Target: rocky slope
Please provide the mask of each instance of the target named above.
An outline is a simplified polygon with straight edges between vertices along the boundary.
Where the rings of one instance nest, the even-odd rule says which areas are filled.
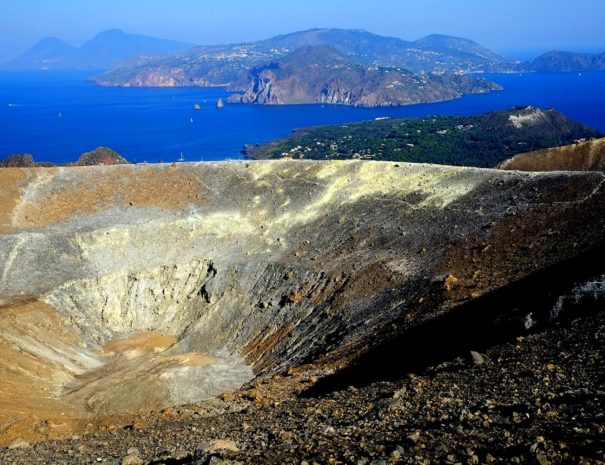
[[[309,370],[290,374],[272,385],[281,384],[281,389],[268,390],[268,383],[259,383],[255,388],[228,395],[204,406],[191,405],[146,416],[130,427],[80,436],[61,441],[47,441],[0,451],[0,460],[7,463],[29,464],[34,456],[39,464],[167,464],[216,465],[306,463],[400,464],[437,463],[490,464],[535,463],[564,464],[571,463],[600,464],[605,451],[602,435],[602,418],[605,405],[602,374],[604,370],[605,315],[602,310],[596,314],[563,322],[544,330],[525,332],[484,349],[476,341],[472,347],[483,352],[447,356],[426,367],[420,367],[398,378],[351,386],[319,397],[287,395],[286,385],[303,391],[313,385],[314,376]],[[428,343],[417,348],[417,354],[430,347]]]
[[[605,139],[599,139],[587,141],[579,142],[575,144],[532,152],[517,155],[510,159],[505,161],[498,165],[499,169],[529,171],[605,171]]]
[[[481,93],[501,89],[498,85],[489,81],[465,76],[441,75],[415,75],[409,72],[391,68],[369,68],[355,63],[332,47],[322,46],[303,47],[273,63],[256,69],[251,74],[252,82],[242,95],[232,95],[229,101],[233,103],[280,104],[319,103],[352,105],[369,107],[403,105],[455,99],[466,93]]]
[[[555,318],[559,295],[603,270],[599,258],[603,245],[605,179],[601,173],[531,173],[375,162],[268,162],[16,169],[0,172],[0,307],[0,392],[0,442],[18,447],[25,441],[94,432],[98,427],[133,430],[143,427],[147,412],[200,401],[239,387],[252,378],[279,403],[279,393],[316,383],[317,395],[359,379],[374,380],[402,374],[396,367],[418,357],[417,347],[402,342],[429,341],[435,334],[449,354],[464,349],[456,338],[444,345],[447,328],[472,329],[493,342],[502,334]],[[287,372],[300,381],[292,389],[278,381]],[[364,415],[343,403],[345,413],[361,419]],[[92,453],[105,447],[92,441],[84,447]],[[261,402],[262,394],[239,394]]]

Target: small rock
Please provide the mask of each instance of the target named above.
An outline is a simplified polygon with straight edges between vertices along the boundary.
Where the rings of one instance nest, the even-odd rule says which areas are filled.
[[[203,444],[201,449],[208,453],[214,453],[218,451],[223,450],[235,452],[239,452],[239,449],[234,441],[230,440],[218,439],[214,439],[216,440],[211,440]]]
[[[394,450],[390,453],[390,457],[391,459],[396,461],[400,459],[403,455],[403,448],[399,447],[398,448]]]
[[[128,455],[122,460],[121,465],[142,465],[145,463],[144,462],[139,456],[135,455]]]
[[[530,329],[538,323],[533,319],[533,315],[534,314],[530,313],[526,315],[524,319],[523,324],[526,330],[528,330]]]
[[[10,449],[26,449],[30,447],[30,443],[20,438],[17,439],[16,438],[13,442],[12,441],[8,447]]]
[[[445,277],[444,284],[444,288],[447,292],[451,292],[458,284],[458,278],[450,274],[449,274]]]
[[[387,465],[386,461],[383,459],[375,459],[370,462],[370,465]]]
[[[475,351],[471,351],[470,353],[472,358],[473,363],[476,365],[481,365],[485,363],[484,357],[479,353]]]
[[[335,428],[331,426],[327,426],[324,430],[323,433],[326,435],[334,435],[336,432]]]
[[[208,463],[210,465],[243,465],[242,462],[229,460],[220,458],[215,456],[213,456]]]
[[[132,447],[128,449],[127,452],[128,455],[140,456],[141,455],[139,449],[135,447]]]

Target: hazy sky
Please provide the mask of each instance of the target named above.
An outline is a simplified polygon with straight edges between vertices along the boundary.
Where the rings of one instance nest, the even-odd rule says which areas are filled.
[[[102,30],[117,28],[130,32],[207,44],[256,40],[277,34],[316,27],[360,28],[377,33],[413,40],[433,32],[468,37],[500,52],[528,50],[566,49],[588,51],[605,51],[605,34],[602,23],[605,16],[605,0],[0,0],[0,62],[11,59],[45,36],[56,36],[78,46]]]

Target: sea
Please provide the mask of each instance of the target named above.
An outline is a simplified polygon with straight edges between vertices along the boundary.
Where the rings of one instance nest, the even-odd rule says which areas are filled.
[[[225,88],[123,88],[99,87],[89,81],[92,72],[69,72],[47,71],[23,72],[1,71],[0,76],[0,158],[13,153],[31,153],[37,161],[60,163],[76,160],[80,154],[100,146],[111,147],[133,163],[242,159],[241,150],[245,144],[265,143],[288,134],[295,128],[344,123],[388,117],[421,117],[433,115],[472,115],[500,109],[531,105],[544,108],[555,108],[573,119],[605,132],[605,72],[573,73],[486,74],[481,76],[502,84],[504,90],[487,94],[469,95],[453,101],[388,108],[358,108],[340,105],[301,105],[271,106],[226,104],[224,108],[217,109],[217,101],[230,95]]]

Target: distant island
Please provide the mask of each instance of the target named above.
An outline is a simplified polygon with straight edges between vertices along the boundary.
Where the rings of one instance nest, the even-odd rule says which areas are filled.
[[[134,34],[129,34],[117,29],[113,29],[100,33],[80,47],[75,47],[55,37],[44,38],[23,54],[12,61],[1,67],[5,69],[32,70],[104,70],[112,68],[120,63],[138,56],[160,56],[190,50],[195,44],[155,38]]]
[[[509,60],[471,40],[441,35],[431,35],[415,41],[407,41],[397,38],[380,36],[363,30],[328,29],[314,29],[277,36],[266,40],[248,43],[196,47],[186,52],[164,57],[142,57],[123,64],[95,78],[96,84],[110,86],[228,86],[236,90],[245,90],[256,67],[263,67],[282,58],[303,47],[314,46],[331,46],[353,62],[370,67],[389,67],[405,69],[415,73],[471,73],[513,69],[514,65]]]
[[[501,88],[497,84],[468,75],[472,73],[501,72],[519,72],[592,71],[605,69],[605,54],[595,55],[567,52],[550,52],[525,63],[512,61],[469,39],[435,34],[413,41],[381,36],[366,31],[324,28],[286,34],[255,42],[224,45],[202,46],[109,30],[99,34],[78,49],[56,38],[43,39],[26,53],[4,66],[5,69],[97,69],[105,71],[91,80],[98,85],[128,87],[225,87],[238,94],[230,98],[230,103],[283,104],[309,103],[342,104],[371,107],[427,103],[453,99],[466,94],[487,92]]]
[[[118,153],[111,149],[106,147],[99,147],[89,152],[83,153],[76,162],[60,165],[56,165],[52,163],[44,162],[36,162],[31,154],[12,154],[0,159],[0,168],[44,167],[63,166],[85,166],[108,165],[129,164],[130,162],[124,158]]]
[[[603,137],[602,133],[585,125],[575,122],[553,109],[544,110],[532,107],[519,107],[504,111],[498,111],[476,116],[438,116],[421,118],[385,119],[358,123],[310,128],[296,130],[291,135],[268,144],[246,146],[243,151],[246,157],[254,159],[274,159],[281,158],[329,160],[357,159],[414,162],[479,167],[493,167],[519,153],[555,147],[589,139]]]
[[[354,62],[331,46],[307,46],[298,49],[277,61],[251,71],[251,82],[244,93],[234,95],[228,100],[232,103],[280,104],[321,103],[326,104],[341,104],[370,107],[405,105],[455,99],[464,94],[481,93],[502,89],[499,85],[487,80],[462,75],[446,74],[416,74],[399,68],[377,67],[369,67]]]
[[[401,68],[416,73],[430,73],[537,72],[565,72],[605,70],[605,53],[591,54],[566,51],[551,51],[527,62],[511,60],[469,39],[439,34],[432,34],[417,40],[409,41],[398,38],[381,36],[364,30],[324,28],[296,32],[254,42],[220,45],[197,46],[190,43],[127,33],[118,29],[101,32],[79,48],[55,37],[44,38],[17,58],[4,64],[0,68],[16,70],[56,69],[61,70],[101,70],[106,72],[94,78],[96,84],[108,86],[230,86],[239,89],[248,84],[248,73],[257,66],[261,66],[283,57],[302,47],[311,46],[331,46],[356,63],[369,66]]]
[[[597,54],[578,53],[561,51],[553,51],[544,54],[529,62],[520,65],[519,69],[523,71],[548,72],[574,72],[601,71],[605,70],[605,53]]]

